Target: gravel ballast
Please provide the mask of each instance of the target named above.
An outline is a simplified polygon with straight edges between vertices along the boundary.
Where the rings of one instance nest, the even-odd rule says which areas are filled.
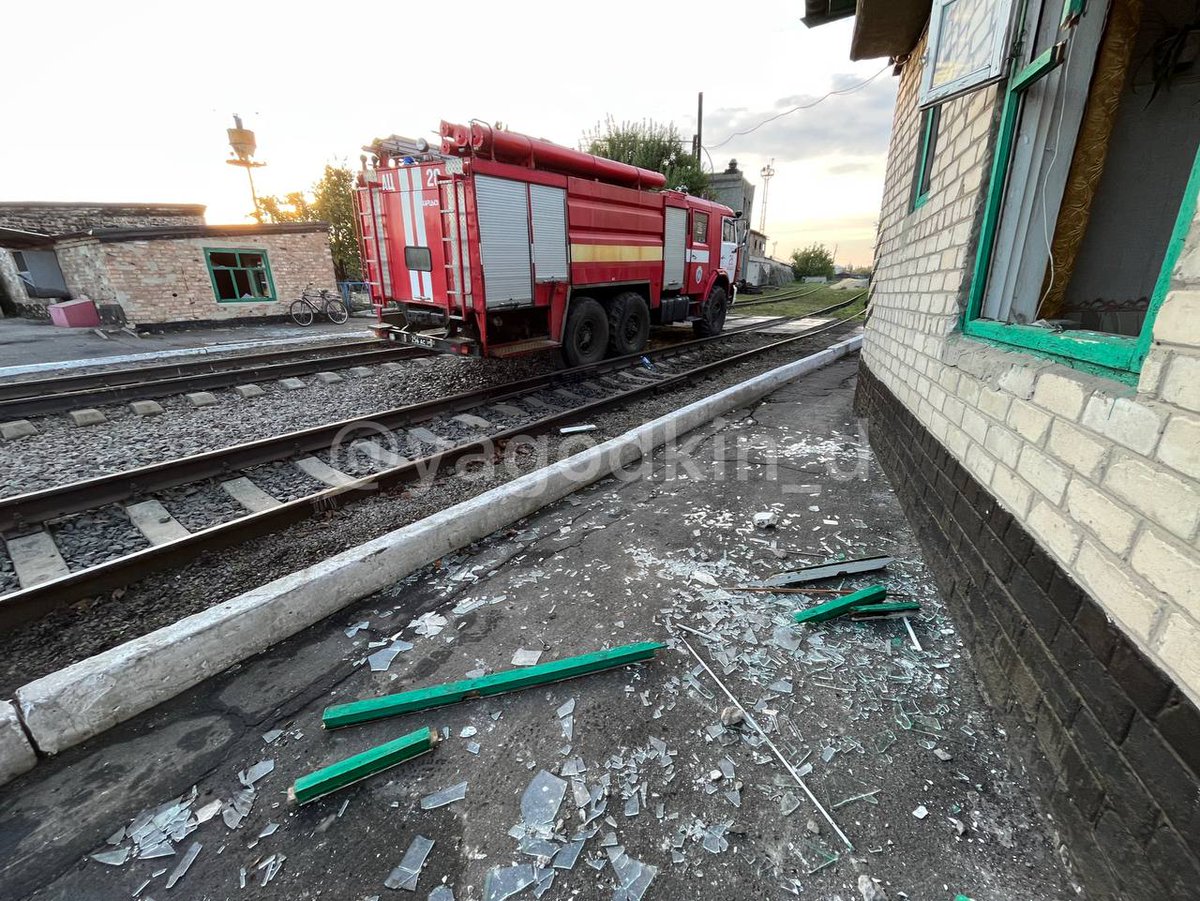
[[[123,590],[57,611],[6,636],[8,652],[0,662],[0,697],[5,697],[25,682],[148,632],[256,586],[471,497],[544,463],[531,447],[514,455],[512,466],[472,474],[470,478],[440,476],[429,482],[396,488],[240,546],[200,557],[183,569],[153,574]],[[598,427],[585,438],[596,444],[651,419],[755,375],[832,344],[857,326],[852,323],[791,344],[672,392],[649,397],[589,419]],[[262,488],[284,501],[323,488],[297,471],[290,463],[260,467],[247,474]],[[580,435],[564,437],[547,435],[549,459],[559,459],[561,446],[567,454],[581,449]],[[690,365],[697,365],[704,357],[728,355],[714,348],[702,348]]]

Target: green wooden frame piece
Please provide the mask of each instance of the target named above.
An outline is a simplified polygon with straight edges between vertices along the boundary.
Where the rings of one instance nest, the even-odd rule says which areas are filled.
[[[289,800],[302,805],[341,789],[432,750],[439,739],[427,726],[394,740],[337,762],[331,765],[299,778],[288,791]]]
[[[928,200],[932,179],[932,171],[929,172],[929,183],[924,184],[927,166],[930,162],[929,155],[935,148],[934,144],[940,121],[940,105],[933,105],[923,110],[922,133],[918,165],[915,175],[911,211],[916,211],[925,205]]]
[[[853,615],[884,616],[892,614],[914,612],[921,610],[919,602],[911,601],[903,601],[899,602],[893,602],[859,605],[852,608],[849,612]]]
[[[205,262],[210,278],[210,282],[214,293],[214,297],[217,303],[262,303],[277,302],[278,294],[273,278],[268,251],[264,248],[210,247],[204,247]],[[222,299],[220,295],[215,276],[215,270],[219,269],[224,271],[241,270],[246,270],[253,267],[238,267],[214,266],[211,256],[215,253],[255,254],[261,256],[269,290],[271,295],[266,297]]]
[[[1142,331],[1134,346],[1132,364],[1135,369],[1139,370],[1153,343],[1153,326],[1157,315],[1169,292],[1173,273],[1196,215],[1200,198],[1200,148],[1198,148],[1164,258],[1162,266],[1151,297]]]
[[[503,671],[476,678],[411,690],[405,692],[328,707],[323,713],[322,724],[326,729],[335,729],[393,716],[450,705],[474,698],[498,695],[590,674],[650,659],[666,645],[658,642],[642,642],[528,667]]]
[[[796,623],[813,622],[821,622],[847,614],[854,608],[878,603],[886,597],[886,586],[877,584],[804,610],[794,612],[793,617]]]

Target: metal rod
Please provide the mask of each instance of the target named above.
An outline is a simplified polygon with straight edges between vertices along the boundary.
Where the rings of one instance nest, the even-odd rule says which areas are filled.
[[[923,649],[912,627],[909,617],[906,616],[902,618],[910,638],[915,650],[919,652],[923,652]]]
[[[707,663],[683,637],[677,637],[723,692],[743,714],[745,721],[751,725],[785,767],[799,786],[849,850],[853,850],[854,846],[829,813],[811,791],[792,765],[784,756],[765,732],[758,724],[751,714],[729,690]]]

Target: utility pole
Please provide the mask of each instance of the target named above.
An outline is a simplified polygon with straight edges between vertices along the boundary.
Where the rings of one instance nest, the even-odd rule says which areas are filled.
[[[765,233],[765,225],[767,210],[767,203],[769,184],[770,180],[775,174],[772,157],[767,165],[762,168],[760,172],[763,182],[763,189],[759,231]]]
[[[702,144],[703,102],[703,92],[698,92],[697,130],[694,139],[694,155],[698,164],[701,164]]]
[[[247,172],[252,199],[255,220],[261,225],[263,220],[257,197],[252,175],[252,168],[265,167],[266,163],[253,161],[253,156],[256,150],[256,139],[253,131],[244,128],[241,118],[237,113],[233,115],[235,127],[227,130],[227,136],[235,158],[225,160],[228,164],[244,168]]]

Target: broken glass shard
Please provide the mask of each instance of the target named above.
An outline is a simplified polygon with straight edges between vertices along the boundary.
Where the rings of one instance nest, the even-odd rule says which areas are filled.
[[[129,857],[131,848],[127,847],[114,850],[99,852],[92,854],[91,858],[97,862],[111,866],[123,866]]]
[[[460,730],[459,737],[464,738],[469,738],[474,736],[478,733],[476,727],[472,726],[465,726]]]
[[[119,845],[125,839],[126,833],[125,827],[121,827],[106,839],[106,844],[113,846]]]
[[[630,797],[626,799],[624,807],[624,814],[626,818],[638,816],[640,812],[640,801],[638,793],[634,792]]]
[[[478,754],[480,750],[481,746],[476,742],[468,742],[465,747],[468,752],[474,754]]]
[[[576,757],[565,762],[559,771],[562,776],[576,776],[585,773],[587,768],[582,758]]]
[[[553,869],[543,869],[535,872],[535,878],[537,882],[534,888],[534,896],[540,898],[552,886],[556,874]]]
[[[260,779],[273,771],[275,766],[273,759],[266,759],[259,762],[244,771],[239,772],[238,777],[244,786],[251,786]]]
[[[718,766],[722,775],[726,779],[733,779],[735,775],[735,767],[732,761],[727,756],[718,761]]]
[[[800,799],[792,792],[787,790],[782,797],[780,803],[781,815],[787,816],[794,812],[800,805]]]
[[[412,841],[401,861],[384,881],[385,887],[392,889],[404,889],[408,891],[415,891],[421,870],[430,851],[434,845],[433,841],[421,835],[417,835]]]
[[[274,729],[262,734],[262,738],[265,743],[270,744],[274,743],[279,738],[283,735],[283,729]]]
[[[345,628],[344,632],[347,638],[354,638],[359,631],[369,628],[369,621],[360,621]]]
[[[270,822],[262,829],[258,835],[258,838],[264,838],[272,835],[279,829],[279,824],[274,822]]]
[[[144,845],[140,846],[138,856],[141,859],[153,859],[175,855],[175,850],[170,841],[163,841],[155,845],[150,846]]]
[[[553,824],[566,791],[567,782],[544,770],[540,770],[523,794],[521,804],[522,817],[527,824],[533,827]]]
[[[367,657],[367,661],[372,672],[383,672],[389,669],[396,656],[405,651],[411,650],[413,645],[407,641],[395,640],[387,647],[382,649]]]
[[[436,887],[428,894],[427,901],[455,901],[454,894],[452,888],[444,884]]]
[[[535,882],[534,867],[528,864],[499,868],[495,868],[488,872],[485,882],[483,894],[484,901],[504,901],[522,891]]]
[[[557,717],[561,719],[573,713],[575,708],[576,702],[576,698],[571,698],[558,707],[556,711]]]
[[[584,840],[577,840],[569,843],[558,850],[553,859],[552,866],[557,869],[572,870],[585,844]]]
[[[202,847],[201,843],[192,843],[182,858],[167,878],[165,885],[168,889],[172,888],[186,873],[200,852]]]
[[[606,849],[617,880],[617,889],[613,896],[616,901],[641,901],[651,882],[657,873],[657,868],[629,857],[621,846]]]
[[[537,664],[542,654],[542,650],[533,650],[521,648],[514,653],[511,662],[512,665],[522,667],[533,666]]]
[[[428,795],[421,799],[420,805],[423,810],[437,809],[465,798],[468,783],[465,781]]]
[[[573,715],[567,715],[560,720],[560,724],[564,738],[568,741],[573,741]]]

